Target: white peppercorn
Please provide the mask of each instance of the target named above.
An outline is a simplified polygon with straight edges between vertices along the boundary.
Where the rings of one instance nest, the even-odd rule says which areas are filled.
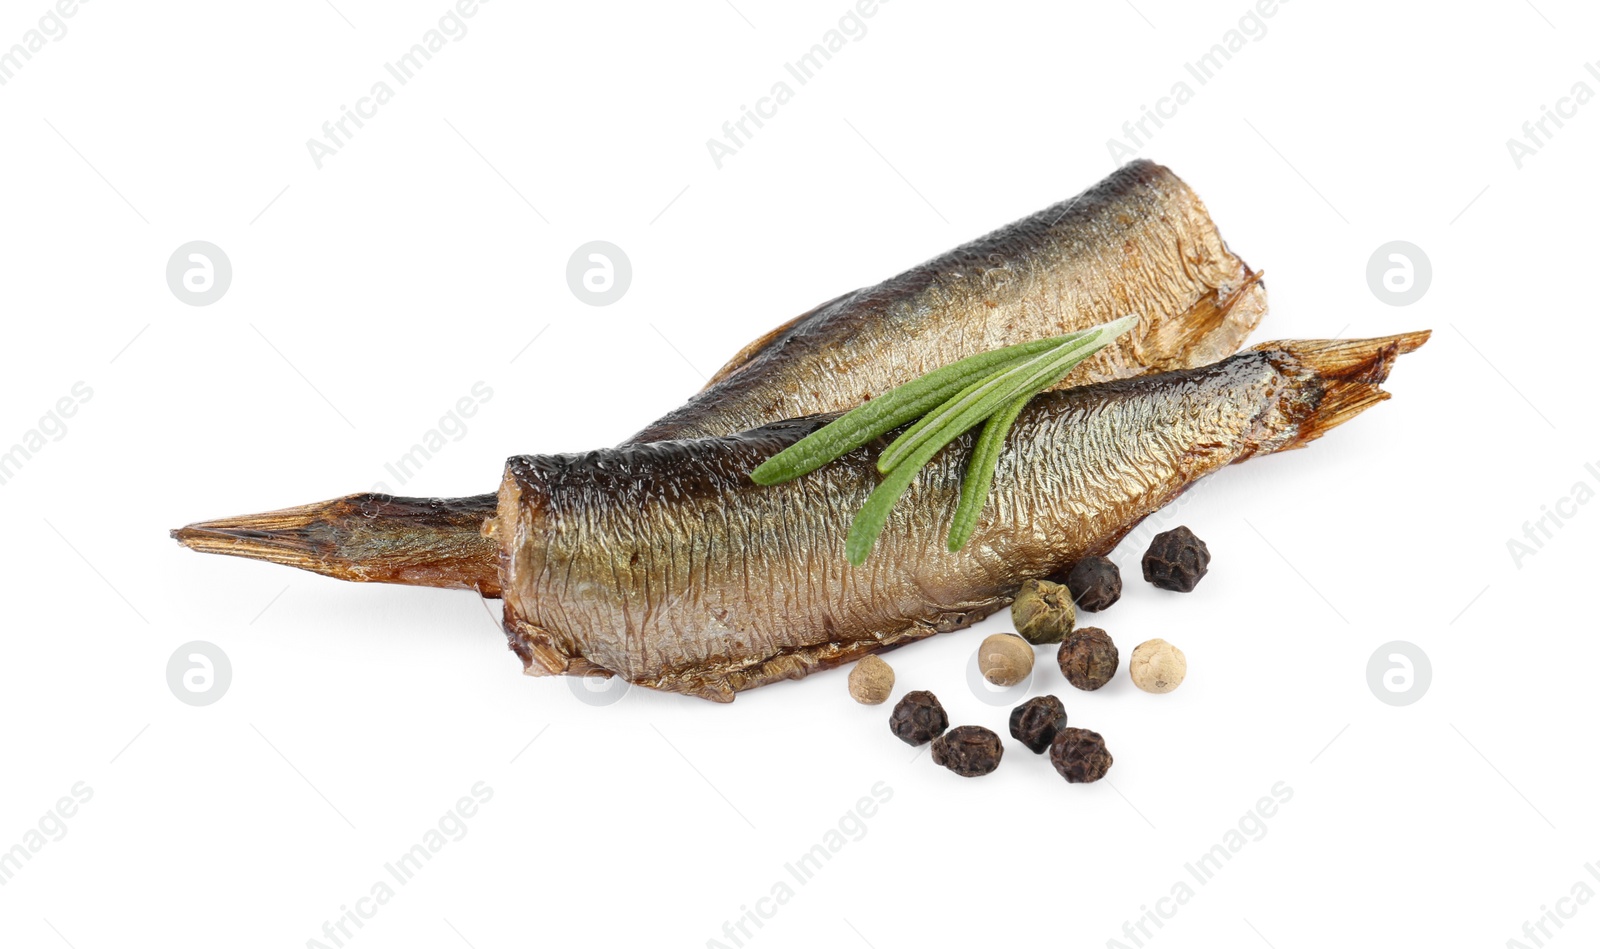
[[[1172,691],[1180,685],[1186,675],[1186,657],[1181,650],[1162,639],[1157,638],[1142,643],[1134,649],[1129,662],[1129,672],[1134,684],[1143,691],[1160,694]]]
[[[1035,657],[1032,648],[1020,635],[1000,633],[987,637],[980,646],[978,656],[979,669],[987,681],[997,686],[1008,687],[1023,682],[1031,673]]]
[[[895,679],[894,671],[885,661],[875,654],[870,654],[860,659],[850,673],[848,679],[848,686],[851,697],[861,704],[870,705],[878,705],[886,701],[892,692]]]

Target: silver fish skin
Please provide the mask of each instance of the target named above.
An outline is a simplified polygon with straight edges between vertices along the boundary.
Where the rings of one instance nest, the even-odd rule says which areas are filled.
[[[1299,447],[1388,396],[1380,387],[1397,355],[1422,345],[1426,332],[1371,340],[1271,342],[1209,366],[1046,393],[1029,403],[1007,438],[986,505],[970,542],[958,553],[944,547],[973,433],[953,442],[916,478],[863,567],[848,564],[844,543],[852,518],[879,480],[873,461],[888,437],[792,482],[763,488],[747,477],[758,463],[825,423],[830,415],[782,422],[733,436],[674,440],[573,454],[510,458],[487,533],[499,546],[506,633],[529,674],[605,674],[651,688],[731,702],[736,692],[845,663],[867,654],[969,625],[1006,605],[1024,579],[1058,574],[1086,555],[1107,553],[1129,530],[1203,477],[1252,456]]]

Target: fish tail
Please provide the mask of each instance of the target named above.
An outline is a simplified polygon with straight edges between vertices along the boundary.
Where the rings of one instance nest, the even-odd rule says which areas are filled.
[[[482,534],[483,523],[496,513],[497,497],[492,494],[463,498],[406,498],[371,492],[276,511],[200,522],[171,531],[171,536],[184,546],[195,551],[274,562],[349,581],[477,589],[483,596],[499,596],[498,546]]]
[[[1296,397],[1286,408],[1290,424],[1283,428],[1283,436],[1263,448],[1270,451],[1284,451],[1302,447],[1391,395],[1379,387],[1387,378],[1397,356],[1415,351],[1428,340],[1432,332],[1427,330],[1377,338],[1349,340],[1309,340],[1269,342],[1254,348],[1268,354],[1280,367],[1303,380]]]

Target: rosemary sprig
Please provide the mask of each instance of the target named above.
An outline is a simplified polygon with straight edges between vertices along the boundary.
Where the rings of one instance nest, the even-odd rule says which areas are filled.
[[[1015,420],[1033,396],[1055,384],[1079,364],[1134,325],[1137,317],[1130,316],[1080,332],[998,349],[953,363],[897,388],[836,419],[758,466],[750,477],[759,484],[771,485],[797,478],[916,418],[879,456],[876,466],[884,476],[856,516],[846,540],[846,555],[853,565],[864,564],[896,503],[921,470],[944,446],[981,422],[985,423],[968,464],[947,544],[951,552],[960,549],[971,536],[986,499],[1004,440]]]
[[[926,441],[948,435],[947,442],[1019,397],[1036,393],[1058,381],[1074,367],[1114,338],[1116,333],[1091,332],[1075,339],[1064,340],[1056,346],[1029,359],[999,371],[971,385],[908,428],[880,454],[876,467],[884,474],[901,463]]]
[[[1034,395],[1030,394],[1017,399],[986,420],[975,444],[962,483],[959,499],[947,540],[947,549],[952,552],[960,550],[971,536],[985,502],[1006,436],[1017,418]]]
[[[761,485],[774,485],[798,478],[912,420],[921,417],[973,383],[1005,368],[1093,332],[1089,330],[1005,347],[971,356],[933,371],[881,395],[848,412],[763,462],[751,474],[752,480]]]

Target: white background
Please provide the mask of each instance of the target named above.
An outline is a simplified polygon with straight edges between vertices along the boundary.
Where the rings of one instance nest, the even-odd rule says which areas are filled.
[[[1024,939],[1102,947],[1155,902],[1278,781],[1294,796],[1146,945],[1500,946],[1568,893],[1599,855],[1592,780],[1593,575],[1600,506],[1563,503],[1600,455],[1590,417],[1598,104],[1585,104],[1519,171],[1504,144],[1586,75],[1597,14],[1573,0],[1424,4],[1290,2],[1205,86],[1183,70],[1240,21],[1246,0],[971,4],[894,0],[719,171],[704,145],[847,12],[846,0],[488,5],[320,171],[304,144],[440,19],[446,0],[141,5],[99,0],[0,88],[5,339],[0,444],[19,438],[80,380],[94,391],[66,429],[3,486],[5,649],[0,665],[0,849],[17,842],[80,780],[94,796],[0,891],[6,945],[307,946],[480,780],[494,797],[347,945],[504,947],[550,943],[703,946],[784,879],[796,892],[743,944],[902,947]],[[1183,78],[1195,94],[1139,153],[1170,165],[1200,193],[1235,251],[1267,274],[1271,307],[1256,340],[1434,329],[1433,342],[1395,367],[1390,401],[1307,449],[1220,473],[1171,516],[1209,541],[1214,569],[1192,596],[1161,593],[1139,580],[1136,546],[1119,549],[1125,600],[1097,619],[1124,647],[1161,635],[1188,652],[1189,681],[1169,696],[1140,694],[1124,677],[1094,695],[1068,688],[1043,649],[1031,693],[1060,693],[1074,722],[1103,732],[1117,759],[1108,781],[1072,787],[1014,742],[995,775],[963,781],[893,739],[880,709],[849,702],[842,671],[744,694],[730,707],[635,690],[605,708],[582,703],[561,679],[525,679],[485,606],[467,592],[344,584],[284,568],[186,553],[166,537],[172,526],[367,490],[479,380],[494,395],[401,493],[460,495],[492,490],[506,455],[613,445],[684,399],[743,343],[823,299],[877,280],[1083,189],[1114,168],[1105,142]],[[1004,729],[1005,713],[967,690],[964,663],[1001,618],[891,655],[901,687],[936,690],[958,722]],[[578,301],[563,277],[572,249],[594,238],[616,242],[633,260],[633,287],[605,309]],[[193,239],[218,243],[234,265],[232,289],[209,308],[179,303],[163,279],[172,250]],[[165,683],[167,658],[189,640],[213,641],[232,659],[232,689],[208,708],[180,704]],[[1372,250],[1395,238],[1415,242],[1433,261],[1432,289],[1404,309],[1378,301],[1364,277]],[[1366,684],[1368,656],[1389,640],[1412,641],[1432,658],[1432,689],[1408,708],[1379,703]],[[784,872],[880,781],[893,795],[809,884]],[[1506,542],[1559,502],[1572,516],[1543,548],[1515,563]],[[14,0],[0,13],[0,47],[24,38],[47,0]],[[1569,902],[1560,946],[1600,938],[1600,909]]]

